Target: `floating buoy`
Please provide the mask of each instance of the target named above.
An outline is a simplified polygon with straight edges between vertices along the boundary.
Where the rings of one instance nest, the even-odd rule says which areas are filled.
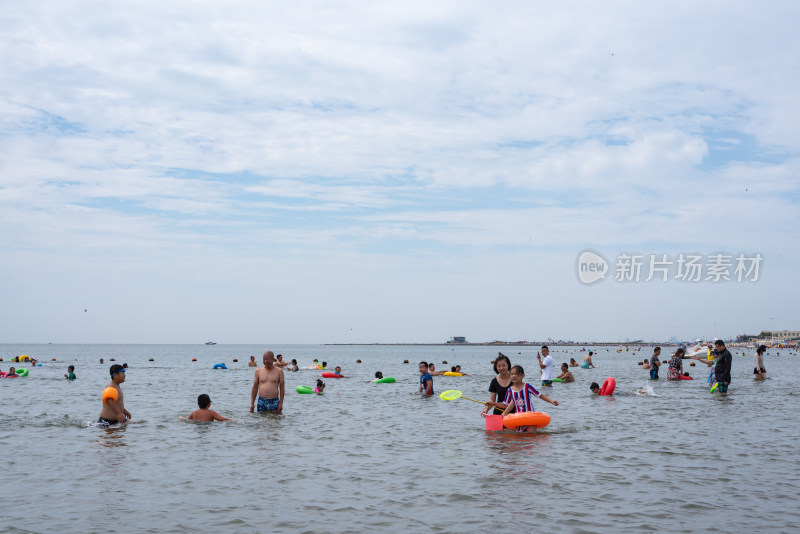
[[[153,362],[154,360],[155,359],[151,358],[147,361]]]
[[[695,362],[690,362],[689,366],[690,365],[691,366],[695,366]]]
[[[408,364],[409,362],[408,360],[404,360],[403,362],[404,364]]]
[[[442,361],[442,364],[446,364],[449,363],[445,360],[446,361]]]
[[[112,362],[116,360],[114,358],[110,358],[109,361],[113,361]]]
[[[196,358],[192,358],[192,361],[197,361],[197,359]]]
[[[231,361],[235,362],[238,362],[238,359],[235,358]]]
[[[51,361],[56,361],[56,358],[51,358]]]
[[[355,363],[362,363],[360,359],[359,359],[355,361],[357,362]]]

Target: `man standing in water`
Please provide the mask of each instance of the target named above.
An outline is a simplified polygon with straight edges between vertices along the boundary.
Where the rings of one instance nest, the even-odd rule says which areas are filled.
[[[539,365],[542,370],[541,375],[542,386],[552,386],[553,370],[553,360],[551,356],[549,356],[549,348],[546,346],[541,346],[541,354],[537,352],[537,358]],[[544,359],[542,359],[542,355],[544,355]]]
[[[285,394],[285,387],[283,370],[275,366],[275,357],[273,351],[266,351],[263,356],[264,367],[258,368],[255,372],[253,386],[251,392],[251,400],[250,413],[254,412],[256,405],[256,396],[258,396],[258,412],[281,412],[283,407],[283,402]]]
[[[716,340],[714,352],[717,354],[715,368],[715,377],[718,384],[718,390],[721,396],[727,395],[727,389],[731,379],[732,356],[722,340]]]

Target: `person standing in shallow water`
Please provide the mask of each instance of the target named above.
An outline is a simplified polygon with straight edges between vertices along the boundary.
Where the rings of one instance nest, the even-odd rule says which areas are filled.
[[[715,341],[715,342],[715,350],[712,352],[716,353],[715,362],[715,377],[718,384],[718,390],[721,396],[727,396],[727,390],[731,380],[732,355],[725,346],[724,342],[720,340]]]
[[[254,374],[254,382],[251,391],[251,400],[250,413],[254,412],[256,408],[256,397],[258,397],[258,404],[257,408],[259,413],[268,412],[280,413],[283,408],[283,404],[285,393],[285,386],[283,370],[275,366],[275,357],[273,351],[266,351],[263,356],[264,367],[257,368]]]
[[[658,380],[659,378],[658,374],[661,363],[659,358],[661,351],[661,347],[654,347],[653,355],[650,360],[650,380]]]
[[[110,371],[111,380],[106,387],[115,389],[117,393],[117,399],[110,398],[103,401],[103,406],[100,413],[98,421],[101,425],[110,426],[119,423],[124,423],[132,417],[129,411],[126,410],[124,404],[124,396],[122,391],[120,385],[125,382],[126,375],[126,371],[121,365],[115,364],[110,367]]]
[[[764,366],[764,354],[766,351],[766,345],[760,345],[757,350],[754,359],[755,364],[753,374],[754,372],[754,379],[759,380],[766,379],[766,370]]]

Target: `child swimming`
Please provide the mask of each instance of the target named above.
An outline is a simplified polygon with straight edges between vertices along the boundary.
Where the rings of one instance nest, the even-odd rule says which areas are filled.
[[[318,378],[316,386],[313,391],[318,395],[322,395],[324,391],[325,385],[326,387],[325,382]]]

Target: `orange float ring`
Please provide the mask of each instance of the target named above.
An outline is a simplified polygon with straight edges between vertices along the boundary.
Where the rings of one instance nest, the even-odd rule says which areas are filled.
[[[503,417],[503,425],[508,428],[515,428],[521,426],[533,426],[537,428],[543,428],[549,424],[551,419],[548,414],[541,412],[521,412],[519,413],[509,414]]]

